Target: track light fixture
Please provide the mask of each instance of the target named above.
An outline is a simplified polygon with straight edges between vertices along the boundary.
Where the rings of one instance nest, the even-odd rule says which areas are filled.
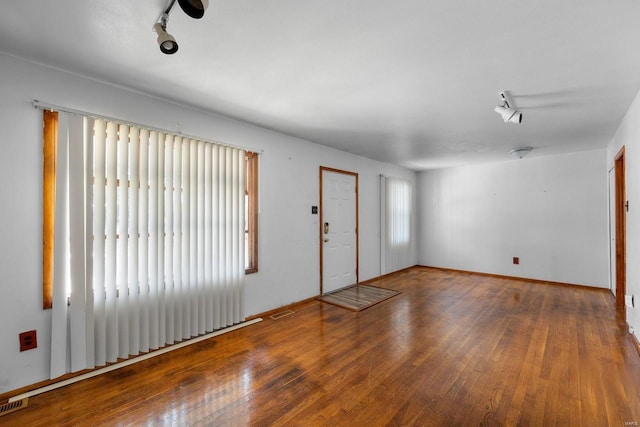
[[[185,13],[192,18],[199,19],[203,17],[206,10],[208,6],[209,0],[178,0],[179,4]],[[174,2],[172,2],[172,6]]]
[[[521,159],[530,153],[533,149],[532,147],[518,147],[520,148],[515,148],[511,150],[510,149],[510,154],[515,157]]]
[[[513,107],[513,103],[510,99],[509,95],[506,91],[502,91],[498,93],[502,103],[493,110],[502,116],[502,118],[505,123],[522,123],[522,113],[517,110]]]
[[[166,28],[168,20],[168,14],[164,13],[161,18],[161,22],[154,25],[154,31],[158,34],[157,41],[161,51],[166,54],[174,54],[178,49],[178,45],[174,37],[168,33],[167,34]]]
[[[157,41],[161,51],[166,54],[174,54],[178,49],[178,45],[174,37],[167,32],[166,30],[170,12],[175,4],[176,0],[171,0],[168,6],[162,14],[159,22],[154,25],[154,30],[158,35]],[[205,12],[208,7],[209,0],[178,0],[178,2],[183,11],[189,16],[195,19],[199,19],[203,17]]]

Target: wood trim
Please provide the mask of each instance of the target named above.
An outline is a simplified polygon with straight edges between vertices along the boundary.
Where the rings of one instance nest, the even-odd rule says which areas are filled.
[[[322,231],[323,224],[323,168],[322,165],[319,169],[319,214],[318,233],[319,255],[319,295],[323,295],[323,238],[322,236],[323,230]]]
[[[316,297],[312,297],[300,301],[291,303],[287,305],[283,306],[270,310],[254,315],[250,316],[245,319],[246,321],[250,321],[257,318],[268,318],[272,315],[280,312],[289,310],[294,311],[300,307],[305,306],[314,301],[316,301]]]
[[[392,277],[397,276],[403,275],[407,273],[411,270],[417,267],[423,267],[425,266],[413,265],[400,270],[397,270],[383,275],[368,279],[358,283],[359,285],[370,284],[375,283],[381,280],[387,279]],[[430,268],[429,266],[424,268]]]
[[[253,152],[246,152],[247,166],[246,176],[247,184],[247,189],[249,197],[249,202],[252,209],[249,210],[248,227],[248,232],[249,252],[251,260],[249,267],[245,270],[245,274],[250,274],[258,272],[258,212],[259,208],[258,187],[258,154]]]
[[[42,381],[26,386],[10,391],[0,394],[0,403],[4,402],[6,403],[10,398],[39,389],[40,388],[46,387],[68,379],[74,378],[92,371],[91,369],[87,369],[73,373],[67,374],[53,380],[46,380]]]
[[[56,165],[58,122],[58,113],[53,111],[43,110],[43,309],[48,309],[52,308],[53,291],[54,259],[55,219],[56,181]]]
[[[626,211],[625,207],[626,191],[625,156],[625,147],[623,146],[615,157],[614,165],[615,167],[615,205],[616,231],[616,307],[625,311],[626,318],[625,296],[626,290]]]
[[[319,269],[320,277],[319,281],[320,285],[320,295],[323,295],[323,231],[322,227],[323,221],[323,173],[324,171],[337,173],[354,176],[355,178],[355,191],[356,195],[355,202],[356,240],[356,284],[359,283],[359,175],[355,172],[347,171],[324,166],[320,166],[319,169],[319,226],[318,230],[319,234]]]
[[[577,288],[581,288],[591,290],[601,291],[610,293],[608,288],[604,288],[579,284],[575,284],[560,282],[512,276],[464,270],[440,267],[421,265],[417,265],[417,267],[429,269],[433,269],[443,271],[448,271],[458,273],[462,273],[480,276],[512,280],[525,281],[531,283],[535,283],[539,284],[557,286]]]

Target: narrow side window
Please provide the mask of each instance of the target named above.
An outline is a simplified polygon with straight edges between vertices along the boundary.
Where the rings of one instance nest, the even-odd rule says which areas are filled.
[[[245,209],[245,273],[248,274],[258,272],[258,154],[251,152],[246,152],[246,174]]]
[[[43,309],[52,309],[53,291],[54,231],[55,214],[56,184],[56,163],[57,141],[58,113],[45,110],[43,112]]]

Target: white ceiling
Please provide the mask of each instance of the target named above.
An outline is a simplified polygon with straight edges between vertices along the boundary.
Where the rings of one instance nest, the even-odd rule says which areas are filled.
[[[398,164],[415,170],[477,162],[508,160],[510,148],[527,144],[535,148],[530,157],[606,147],[640,86],[640,3],[636,0],[536,0],[532,1],[468,0],[306,0],[212,0],[203,20],[190,19],[176,3],[167,26],[181,47],[170,57],[159,52],[152,27],[167,4],[166,0],[22,0],[5,2],[0,18],[0,51],[235,118],[369,158]],[[509,90],[517,107],[525,114],[522,125],[505,124],[494,111],[500,90]]]

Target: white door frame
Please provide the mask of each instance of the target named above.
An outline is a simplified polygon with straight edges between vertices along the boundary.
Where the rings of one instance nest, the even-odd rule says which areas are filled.
[[[320,284],[320,295],[324,294],[323,289],[323,226],[324,222],[323,217],[323,172],[331,172],[354,176],[355,180],[355,222],[356,226],[355,235],[355,264],[356,285],[359,281],[359,198],[358,173],[346,171],[328,167],[320,166],[319,171],[319,188],[320,208],[319,235],[319,262]]]

